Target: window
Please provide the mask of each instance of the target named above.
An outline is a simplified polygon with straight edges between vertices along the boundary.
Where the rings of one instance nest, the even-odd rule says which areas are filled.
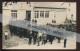
[[[12,3],[16,3],[18,2],[14,2]]]
[[[11,10],[11,13],[12,19],[16,19],[17,17],[17,10]]]
[[[44,18],[44,11],[40,11],[40,17]]]
[[[35,11],[35,18],[38,18],[39,16],[39,11]]]
[[[52,23],[56,23],[56,20],[52,20]]]
[[[27,4],[30,4],[30,2],[27,2]]]
[[[49,18],[49,11],[45,11],[45,18]]]

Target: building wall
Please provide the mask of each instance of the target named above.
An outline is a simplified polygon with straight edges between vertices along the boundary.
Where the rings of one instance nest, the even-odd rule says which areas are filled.
[[[18,10],[17,13],[17,20],[24,20],[26,17],[26,10]]]
[[[11,18],[11,10],[5,10],[1,11],[3,12],[2,22],[4,26],[5,25],[8,24]]]
[[[5,25],[9,23],[9,20],[14,20],[14,19],[12,19],[12,17],[11,17],[11,10],[17,10],[17,18],[15,20],[24,20],[26,18],[26,11],[32,11],[33,10],[33,6],[31,6],[32,4],[30,3],[30,4],[27,4],[27,2],[18,2],[18,3],[12,3],[12,2],[9,2],[6,6],[4,6],[5,4],[3,3],[3,8],[2,9],[3,9],[3,17],[4,19],[3,19],[3,25]],[[32,15],[32,12],[31,12]],[[11,3],[12,3],[12,4]],[[10,4],[11,4],[11,5]]]
[[[35,8],[32,6],[32,4],[30,5],[30,4],[28,5],[28,4],[26,4],[26,2],[25,3],[24,2],[13,3],[11,6],[9,5],[5,7],[5,8],[3,7],[3,14],[6,14],[6,15],[11,16],[11,10],[17,10],[17,20],[24,20],[26,18],[26,11],[31,11],[31,21],[34,19],[34,20],[37,20],[37,24],[44,25],[48,23],[52,23],[53,25],[54,23],[52,23],[52,20],[56,20],[56,24],[60,24],[63,23],[66,17],[66,14],[65,12],[64,9],[44,9],[44,8]],[[49,11],[49,18],[46,18],[44,17],[44,18],[40,18],[40,15],[39,18],[36,18],[34,17],[34,11],[39,11],[40,12],[40,11]],[[56,17],[54,17],[54,14]],[[39,15],[41,14],[39,13]],[[11,18],[8,18],[11,19]],[[7,9],[5,10],[5,9]],[[23,3],[24,3],[24,4]],[[25,7],[24,6],[25,6]],[[59,12],[60,11],[60,12]]]
[[[73,14],[73,20],[76,20],[76,16],[77,18],[76,13],[76,3],[72,3],[71,5],[70,3],[70,14]]]
[[[66,18],[66,12],[62,11],[64,12],[55,12],[56,17],[55,15],[56,24],[60,24],[64,23],[64,22]]]
[[[57,24],[61,24],[64,23],[64,22],[66,18],[66,9],[47,9],[41,8],[43,9],[39,8],[38,8],[33,11],[39,11],[39,16],[40,14],[40,11],[45,11],[43,12],[48,11],[49,11],[49,18],[45,18],[44,16],[44,18],[40,18],[40,15],[39,17],[39,18],[32,18],[35,19],[38,21],[38,24],[44,24],[44,25],[48,23],[55,24],[55,23],[52,23],[52,20],[56,20],[56,25]]]
[[[45,18],[38,17],[40,18],[35,18],[34,16],[34,12],[35,11],[31,10],[31,22],[34,18],[34,20],[37,20],[37,24],[40,24],[44,25],[48,23],[52,23],[52,20],[56,20],[56,24],[60,24],[64,22],[66,17],[66,13],[65,12],[61,12],[49,11],[49,18],[47,18],[43,17]],[[17,10],[17,18],[15,19],[20,20],[24,20],[26,17],[26,10]],[[4,9],[3,14],[10,16],[11,16],[11,10],[5,10]],[[56,17],[54,17],[55,14]],[[9,19],[11,19],[10,17]],[[28,10],[27,9],[27,11],[28,11]],[[39,13],[39,15],[40,15],[40,14]]]
[[[73,20],[77,21],[76,20],[76,2],[70,2],[72,3],[68,2],[70,3],[66,3],[62,5],[63,7],[67,8],[67,12],[66,10],[67,14],[67,18],[69,19],[72,19],[71,16],[72,13],[73,15]],[[70,8],[70,12],[69,10]]]
[[[34,11],[39,11],[39,18],[35,18],[33,14],[33,18],[31,19],[37,20],[37,24],[43,25],[47,25],[46,24],[51,22],[51,15],[50,17],[51,13],[50,15],[50,9],[41,9],[37,8],[39,9],[34,9],[33,13],[34,15]],[[48,11],[49,11],[49,18],[45,18],[45,14],[44,13],[44,18],[42,17],[40,17],[40,11],[45,11],[43,12]]]

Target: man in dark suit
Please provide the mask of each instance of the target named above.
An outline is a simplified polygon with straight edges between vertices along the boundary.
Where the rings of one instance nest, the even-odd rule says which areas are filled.
[[[58,41],[59,44],[61,39],[60,37],[57,37]]]
[[[32,33],[29,33],[29,46],[32,42]]]
[[[64,39],[64,48],[66,48],[66,45],[67,39]]]
[[[34,44],[36,44],[37,35],[38,34],[34,33],[33,40],[34,40]]]
[[[51,34],[49,40],[50,42],[51,45],[52,43],[55,38],[55,36],[51,36]]]

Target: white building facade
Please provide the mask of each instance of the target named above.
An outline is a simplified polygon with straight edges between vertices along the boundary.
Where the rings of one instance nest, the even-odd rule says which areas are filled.
[[[6,19],[5,16],[10,16],[6,18],[9,18],[7,19],[13,20],[24,20],[35,21],[36,19],[37,23],[37,24],[41,24],[42,25],[49,23],[54,24],[60,24],[64,23],[65,20],[68,15],[68,8],[64,7],[51,7],[45,6],[45,8],[42,4],[41,6],[35,6],[35,4],[38,5],[35,3],[34,5],[34,2],[8,2],[6,6],[6,2],[4,2],[3,5],[3,24],[5,25],[6,20],[5,22]],[[76,16],[76,15],[75,14],[75,16]],[[70,17],[69,16],[69,18],[70,18]],[[8,21],[9,20],[7,20],[7,21]]]

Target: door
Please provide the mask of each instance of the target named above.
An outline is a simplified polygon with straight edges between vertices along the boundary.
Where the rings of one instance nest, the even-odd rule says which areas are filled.
[[[26,11],[26,20],[30,21],[31,19],[31,11]]]

